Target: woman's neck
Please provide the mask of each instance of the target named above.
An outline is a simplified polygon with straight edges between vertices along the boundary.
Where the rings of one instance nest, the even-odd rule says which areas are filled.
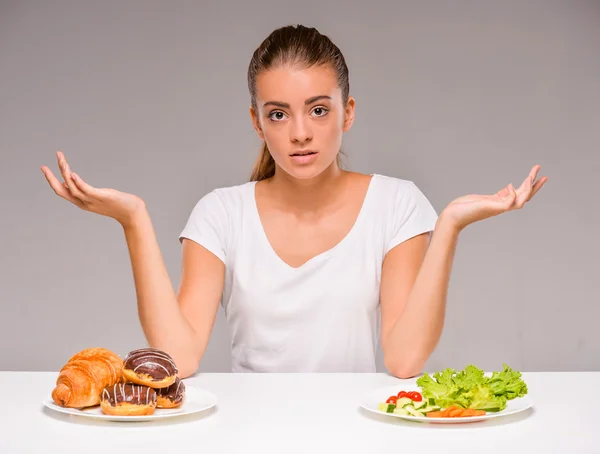
[[[341,170],[335,163],[315,178],[301,180],[292,177],[281,169],[277,169],[274,176],[267,181],[269,198],[283,209],[300,214],[318,214],[324,210],[330,209],[341,202],[341,195],[347,186],[349,173]]]

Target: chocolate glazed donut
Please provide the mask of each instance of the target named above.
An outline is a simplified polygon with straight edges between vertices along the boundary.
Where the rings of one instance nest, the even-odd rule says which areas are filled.
[[[157,408],[174,408],[179,406],[182,404],[185,394],[185,385],[178,376],[175,382],[170,386],[166,388],[157,389]]]
[[[150,415],[154,413],[157,403],[157,394],[155,389],[145,386],[129,383],[118,383],[112,386],[104,388],[101,397],[100,403],[102,412],[109,415],[128,416]]]
[[[171,386],[176,381],[178,370],[171,356],[161,350],[154,348],[142,348],[130,352],[125,358],[122,372],[127,381],[157,389]]]

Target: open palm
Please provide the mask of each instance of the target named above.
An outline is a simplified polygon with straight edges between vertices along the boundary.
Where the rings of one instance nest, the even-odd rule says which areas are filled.
[[[535,165],[528,176],[517,190],[511,183],[493,195],[473,194],[460,197],[452,201],[444,210],[444,216],[452,221],[457,228],[462,229],[472,223],[512,210],[520,209],[538,192],[548,179],[547,177],[543,177],[536,181],[537,175],[540,169],[540,165]]]
[[[139,211],[145,204],[139,197],[110,188],[95,188],[88,184],[78,175],[72,172],[63,153],[59,151],[56,155],[60,172],[63,178],[62,183],[47,166],[42,166],[41,169],[51,187],[57,195],[75,205],[81,209],[105,216],[113,218],[125,226],[132,218],[133,214]]]

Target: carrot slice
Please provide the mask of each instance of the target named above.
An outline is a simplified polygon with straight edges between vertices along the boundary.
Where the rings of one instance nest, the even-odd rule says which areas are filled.
[[[458,417],[462,416],[462,415],[465,410],[462,408],[455,408],[450,411],[449,414],[450,417]]]
[[[443,410],[439,411],[433,411],[426,414],[427,417],[437,418],[442,417],[461,417],[478,416],[482,416],[486,415],[486,411],[467,408],[463,408],[458,406],[450,406]]]
[[[466,417],[473,416],[482,416],[486,415],[486,412],[482,410],[470,409],[466,409],[462,416]]]

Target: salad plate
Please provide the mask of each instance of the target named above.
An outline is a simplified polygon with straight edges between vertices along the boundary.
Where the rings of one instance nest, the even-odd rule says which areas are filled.
[[[528,388],[521,373],[504,364],[503,370],[487,374],[482,370],[473,365],[468,365],[461,372],[448,368],[431,374],[425,373],[411,385],[402,384],[381,388],[370,392],[360,401],[360,406],[366,410],[388,416],[415,421],[451,424],[482,421],[515,414],[525,411],[533,406],[533,402],[528,393]]]
[[[383,409],[381,404],[386,402],[392,395],[398,395],[401,391],[405,391],[409,392],[414,391],[421,393],[419,386],[394,385],[380,388],[372,391],[365,395],[360,402],[361,407],[371,412],[391,417],[419,422],[451,424],[477,422],[515,414],[525,411],[533,406],[533,401],[528,395],[508,401],[505,409],[498,412],[488,412],[484,415],[459,417],[434,417],[423,415],[418,415],[395,412],[388,412]]]

